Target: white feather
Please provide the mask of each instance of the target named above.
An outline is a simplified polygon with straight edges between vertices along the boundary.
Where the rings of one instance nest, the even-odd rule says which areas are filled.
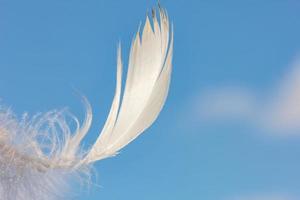
[[[141,134],[144,130],[150,126],[157,117],[165,101],[168,91],[170,80],[172,62],[173,44],[173,36],[171,31],[171,38],[170,35],[169,21],[164,10],[160,8],[160,24],[158,23],[155,12],[153,15],[153,21],[154,31],[152,28],[149,18],[147,17],[141,38],[139,31],[133,42],[130,54],[127,78],[122,102],[120,104],[121,90],[121,73],[122,65],[120,55],[120,49],[118,55],[118,70],[116,91],[110,113],[103,129],[98,139],[85,159],[88,163],[115,155],[118,151]]]
[[[62,197],[60,192],[67,178],[75,173],[88,172],[89,165],[98,160],[113,156],[121,149],[137,137],[154,122],[162,108],[167,96],[170,80],[172,64],[173,42],[173,35],[170,29],[166,12],[160,7],[159,12],[160,23],[157,18],[154,9],[152,15],[153,29],[149,17],[147,17],[141,36],[139,30],[133,41],[130,53],[127,78],[122,98],[122,70],[121,47],[118,48],[117,65],[117,77],[115,94],[108,117],[99,137],[89,151],[85,152],[81,149],[80,143],[88,132],[92,121],[92,112],[91,107],[86,98],[83,98],[86,109],[86,116],[82,127],[76,117],[65,111],[53,111],[43,114],[39,114],[30,119],[26,114],[20,121],[8,110],[0,107],[0,199],[9,200],[23,200],[56,199]],[[76,126],[73,132],[68,119],[72,119]]]

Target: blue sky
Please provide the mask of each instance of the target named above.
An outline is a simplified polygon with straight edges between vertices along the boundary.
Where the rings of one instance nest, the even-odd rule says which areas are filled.
[[[291,132],[289,120],[277,134],[277,122],[291,118],[292,122],[297,125],[298,113],[292,118],[286,110],[290,109],[298,112],[300,105],[297,101],[290,101],[290,97],[299,97],[298,79],[297,64],[300,54],[300,2],[295,0],[281,1],[201,1],[165,0],[160,2],[167,8],[170,18],[174,24],[174,69],[169,97],[159,118],[147,132],[124,149],[118,157],[99,162],[95,166],[100,187],[80,188],[76,185],[76,199],[143,200],[163,199],[216,200],[287,200],[300,198],[300,130],[296,125]],[[120,40],[123,48],[123,57],[126,64],[131,40],[139,25],[145,18],[146,11],[156,5],[156,1],[145,0],[109,1],[56,0],[48,1],[29,0],[25,1],[7,0],[0,0],[0,93],[1,103],[10,107],[19,115],[26,111],[32,114],[47,111],[51,109],[67,107],[78,116],[83,116],[83,109],[76,90],[86,95],[93,107],[94,119],[92,128],[83,145],[88,146],[94,141],[106,118],[114,92],[116,65],[116,47]]]

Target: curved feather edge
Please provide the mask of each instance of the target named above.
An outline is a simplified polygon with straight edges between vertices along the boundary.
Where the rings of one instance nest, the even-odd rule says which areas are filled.
[[[154,9],[152,15],[153,29],[148,15],[141,35],[138,31],[133,41],[130,52],[127,76],[123,97],[121,102],[121,74],[122,70],[121,53],[120,46],[118,52],[117,81],[115,95],[113,101],[107,120],[97,140],[87,155],[82,162],[89,163],[116,155],[118,151],[137,137],[154,122],[161,110],[165,102],[168,92],[170,82],[172,67],[173,41],[173,31],[170,29],[168,16],[165,9],[159,8],[159,23]]]

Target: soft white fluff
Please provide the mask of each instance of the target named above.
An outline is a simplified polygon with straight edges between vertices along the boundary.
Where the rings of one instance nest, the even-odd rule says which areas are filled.
[[[122,96],[122,71],[121,48],[118,49],[117,68],[117,79],[115,96],[106,122],[96,142],[86,151],[82,150],[80,144],[84,137],[88,133],[92,120],[92,114],[91,107],[87,100],[83,97],[86,107],[86,113],[85,122],[80,126],[78,119],[64,111],[53,111],[43,114],[38,114],[30,118],[25,114],[19,121],[9,109],[0,108],[0,199],[9,200],[35,200],[64,198],[63,193],[67,188],[68,179],[88,171],[89,166],[94,162],[115,155],[122,148],[132,141],[154,122],[163,106],[168,92],[172,67],[173,37],[165,10],[159,8],[159,23],[154,9],[152,13],[152,26],[149,17],[147,17],[142,34],[138,31],[131,47],[127,77],[124,91]],[[70,119],[76,126],[71,128]]]

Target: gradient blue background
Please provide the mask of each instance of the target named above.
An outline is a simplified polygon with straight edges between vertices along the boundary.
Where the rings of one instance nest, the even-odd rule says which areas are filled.
[[[165,0],[161,2],[167,9],[170,17],[174,24],[175,36],[174,69],[169,97],[161,115],[153,126],[143,135],[124,149],[118,157],[98,162],[95,166],[100,187],[92,186],[88,189],[79,187],[74,189],[77,195],[74,199],[139,200],[167,199],[210,200],[223,200],[238,195],[269,193],[289,194],[300,197],[300,137],[282,139],[270,138],[242,124],[205,125],[193,120],[194,116],[188,111],[190,102],[205,88],[225,84],[236,84],[248,87],[260,93],[264,93],[278,81],[287,70],[286,66],[300,51],[300,2],[296,0],[230,1]],[[123,57],[126,63],[132,37],[145,16],[146,11],[157,4],[155,0],[119,0],[109,1],[87,0],[53,0],[49,1],[33,0],[0,0],[0,91],[1,103],[10,107],[20,116],[25,110],[32,114],[66,106],[78,116],[83,116],[83,108],[75,91],[77,90],[87,96],[93,106],[94,120],[92,129],[83,144],[88,147],[94,141],[106,118],[114,92],[116,64],[116,49],[118,42],[122,41]]]

